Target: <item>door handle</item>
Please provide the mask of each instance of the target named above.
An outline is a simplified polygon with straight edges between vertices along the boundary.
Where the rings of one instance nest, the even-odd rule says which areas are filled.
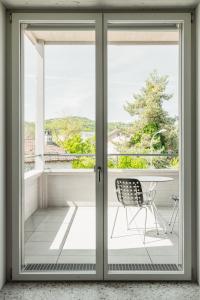
[[[100,166],[97,168],[98,176],[98,180],[100,183],[101,179],[101,174],[102,168]]]

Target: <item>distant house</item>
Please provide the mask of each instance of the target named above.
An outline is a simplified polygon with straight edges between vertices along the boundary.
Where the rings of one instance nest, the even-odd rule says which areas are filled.
[[[55,143],[53,142],[51,133],[48,129],[48,131],[45,131],[45,137],[44,156],[45,168],[56,168],[67,169],[71,168],[71,162],[76,158],[73,156],[67,156],[67,153],[60,147]],[[24,146],[25,166],[25,170],[30,170],[34,167],[35,159],[35,140],[32,138],[27,137],[24,141]]]
[[[118,154],[119,152],[117,148],[117,145],[123,145],[128,142],[128,139],[126,135],[122,134],[120,130],[119,129],[115,129],[109,133],[108,138],[108,153],[110,154],[114,154],[112,153]]]

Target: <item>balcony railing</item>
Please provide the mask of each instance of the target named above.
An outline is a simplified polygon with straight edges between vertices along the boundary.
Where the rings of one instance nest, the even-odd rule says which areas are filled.
[[[25,171],[28,171],[34,169],[36,160],[40,160],[45,162],[47,168],[50,168],[50,164],[52,163],[56,164],[62,163],[62,167],[60,168],[65,168],[65,167],[67,163],[71,163],[74,161],[76,161],[81,158],[85,158],[89,157],[91,158],[95,158],[96,154],[76,154],[62,153],[64,154],[56,153],[46,153],[43,155],[40,154],[36,155],[25,155],[24,162],[24,167]],[[115,164],[116,168],[120,168],[119,161],[121,157],[139,158],[140,157],[146,159],[146,162],[149,164],[150,168],[153,164],[153,158],[159,157],[162,158],[170,158],[168,159],[178,158],[178,154],[177,152],[169,151],[171,152],[157,153],[109,153],[107,154],[108,162],[110,158],[110,162]]]
[[[158,157],[177,157],[178,155],[178,153],[174,152],[168,152],[164,153],[118,153],[108,153],[107,156],[110,157],[128,156],[145,157],[153,157],[151,156]],[[49,156],[68,157],[94,157],[97,155],[95,154],[71,154],[65,153],[67,154],[51,153],[45,153],[44,155],[40,154],[36,155],[25,155],[25,159],[28,158],[32,158]]]

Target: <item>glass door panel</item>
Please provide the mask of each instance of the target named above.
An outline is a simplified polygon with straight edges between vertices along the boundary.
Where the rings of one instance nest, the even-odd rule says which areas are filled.
[[[49,272],[58,271],[70,273],[96,273],[96,178],[95,174],[96,156],[96,64],[95,22],[93,25],[84,23],[84,29],[74,25],[62,27],[49,27],[32,28],[28,26],[24,33],[23,39],[24,49],[24,128],[24,174],[23,184],[24,188],[22,225],[24,236],[22,243],[22,270],[27,271]]]
[[[107,165],[108,169],[107,184],[107,218],[108,268],[110,273],[133,273],[139,271],[181,271],[183,266],[182,247],[183,242],[182,223],[182,204],[180,200],[180,139],[180,77],[180,33],[176,25],[166,28],[151,25],[147,26],[132,25],[127,23],[120,24],[109,22],[107,33],[107,74],[108,78],[107,99]]]

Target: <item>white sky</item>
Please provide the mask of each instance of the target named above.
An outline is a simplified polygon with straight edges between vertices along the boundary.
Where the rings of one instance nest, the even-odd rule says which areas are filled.
[[[174,45],[146,45],[140,46],[128,45],[124,46],[110,45],[108,51],[108,117],[109,121],[118,121],[127,122],[132,120],[129,114],[123,110],[123,106],[126,102],[132,99],[132,95],[138,92],[140,88],[144,86],[144,82],[150,73],[155,69],[160,74],[169,76],[168,92],[174,95],[172,99],[164,106],[172,116],[178,115],[178,103],[177,99],[178,91],[178,46]],[[95,120],[95,47],[91,45],[64,45],[50,46],[45,46],[45,119],[67,116],[81,116]],[[37,61],[34,46],[26,39],[25,48],[25,120],[30,121],[34,120],[36,112],[35,104],[36,94],[36,63]]]

